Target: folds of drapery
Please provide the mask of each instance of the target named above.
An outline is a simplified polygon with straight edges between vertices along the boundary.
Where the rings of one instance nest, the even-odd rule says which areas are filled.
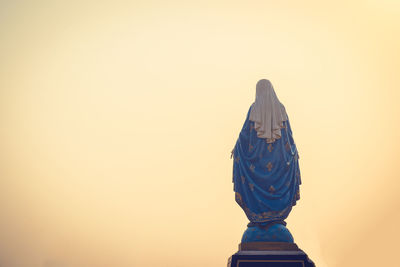
[[[255,130],[254,122],[249,120],[250,109],[233,151],[233,179],[236,202],[241,206],[250,221],[260,223],[286,219],[292,207],[300,197],[299,190],[299,186],[301,183],[300,173],[298,160],[299,156],[292,135],[289,120],[283,122],[281,130],[281,138],[277,139],[272,143],[268,142],[265,138],[259,138]]]

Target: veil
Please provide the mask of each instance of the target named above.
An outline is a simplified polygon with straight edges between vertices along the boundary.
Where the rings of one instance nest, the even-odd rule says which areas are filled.
[[[270,81],[266,79],[262,79],[257,82],[256,87],[256,98],[254,103],[252,104],[249,119],[255,123],[255,129],[259,138],[265,138],[268,143],[273,143],[277,139],[281,138],[281,130],[284,126],[283,125],[283,121],[287,121],[288,117],[284,106],[277,97],[273,87]]]

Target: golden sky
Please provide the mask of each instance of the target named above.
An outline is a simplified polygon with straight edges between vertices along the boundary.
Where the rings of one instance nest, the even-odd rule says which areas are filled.
[[[236,251],[247,222],[246,216],[234,200],[230,154],[255,94],[255,83],[262,78],[270,79],[290,118],[295,140],[299,151],[302,176],[301,198],[286,221],[296,243],[320,266],[395,266],[400,235],[399,159],[400,113],[400,2],[395,0],[341,1],[44,1],[0,1],[0,267],[146,267],[161,266],[176,267],[225,266],[228,258]]]

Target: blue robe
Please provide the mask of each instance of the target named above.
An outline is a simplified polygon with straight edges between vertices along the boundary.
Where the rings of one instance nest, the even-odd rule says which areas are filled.
[[[249,120],[250,108],[243,126],[233,151],[234,162],[233,163],[233,181],[236,201],[244,211],[249,220],[254,223],[259,223],[263,224],[286,219],[296,201],[300,199],[299,186],[301,183],[300,173],[298,160],[299,156],[292,135],[289,120],[285,121],[281,130],[281,137],[272,143],[267,143],[265,138],[259,138],[254,127],[254,122]]]

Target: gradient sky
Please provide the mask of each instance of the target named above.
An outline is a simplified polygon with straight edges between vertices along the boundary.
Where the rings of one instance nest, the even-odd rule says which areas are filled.
[[[397,260],[400,218],[399,176],[400,122],[400,2],[395,0],[337,1],[6,1],[0,2],[0,267],[142,267],[165,266],[175,267],[226,266],[227,259],[236,251],[247,222],[246,216],[234,200],[230,154],[255,94],[255,83],[262,78],[270,79],[290,118],[295,140],[299,151],[302,176],[301,198],[286,221],[296,243],[320,266],[394,266]]]

